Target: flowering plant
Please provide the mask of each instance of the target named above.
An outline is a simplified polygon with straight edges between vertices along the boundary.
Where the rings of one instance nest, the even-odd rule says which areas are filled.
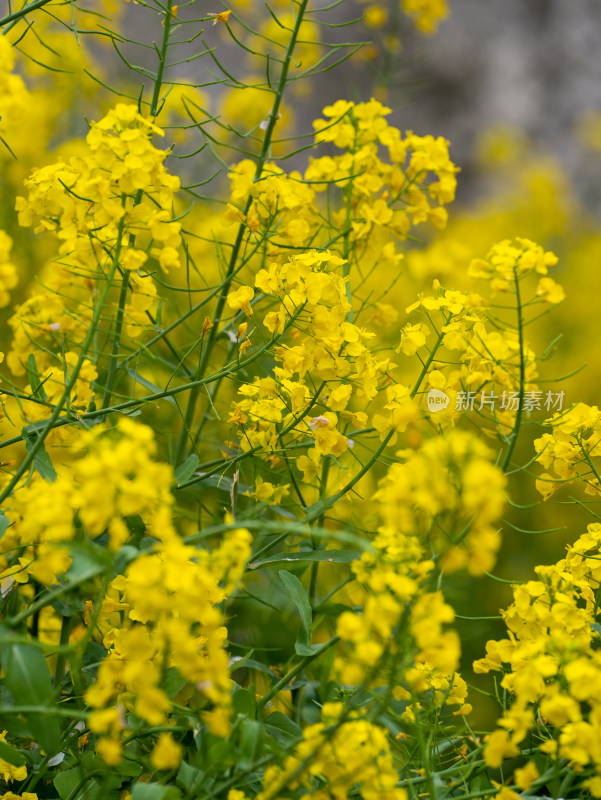
[[[546,500],[569,485],[597,497],[600,411],[583,403],[564,407],[565,391],[548,388],[539,318],[564,300],[564,289],[549,274],[559,261],[545,242],[448,217],[459,178],[446,138],[396,128],[384,98],[327,103],[307,133],[297,127],[291,111],[336,64],[362,57],[359,44],[326,44],[324,31],[349,22],[350,0],[319,8],[308,0],[257,8],[242,0],[195,18],[195,7],[151,0],[126,7],[108,0],[37,0],[0,19],[0,126],[5,199],[0,236],[0,301],[9,321],[3,336],[0,508],[0,773],[6,789],[0,799],[240,800],[522,797],[518,792],[601,797],[598,522],[590,523],[555,565],[536,567],[536,579],[513,585],[513,600],[501,614],[508,638],[491,638],[471,666],[460,659],[472,650],[465,623],[486,620],[461,613],[461,583],[477,592],[495,569],[506,529],[526,530],[528,505],[515,500],[525,480]],[[449,13],[444,0],[393,1],[366,7],[364,22],[373,30],[401,11],[426,35]],[[499,701],[487,718],[478,709],[478,691]],[[190,83],[177,68],[191,64],[203,78]],[[501,673],[493,693],[478,675]],[[527,443],[529,428],[541,424],[548,431]]]

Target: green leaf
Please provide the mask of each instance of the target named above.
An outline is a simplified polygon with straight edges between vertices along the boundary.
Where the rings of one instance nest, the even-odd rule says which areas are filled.
[[[196,454],[192,454],[175,469],[174,477],[177,484],[179,486],[188,481],[192,477],[200,462],[198,457]]]
[[[44,430],[47,425],[47,420],[38,420],[40,421],[33,422],[23,428],[21,432],[22,439],[27,439],[28,437],[32,437],[37,436],[38,433]]]
[[[82,613],[85,607],[84,601],[81,598],[72,596],[66,596],[66,600],[60,597],[52,601],[50,604],[60,616],[67,617],[71,617]]]
[[[198,484],[202,483],[206,487],[211,487],[226,492],[231,492],[233,483],[233,479],[226,476],[217,474],[209,475],[204,475],[199,472],[195,480]],[[251,486],[237,481],[236,484],[239,493],[250,492]]]
[[[312,621],[312,611],[308,596],[300,580],[294,575],[288,572],[281,570],[279,574],[281,580],[288,592],[299,612],[301,623],[295,646],[296,654],[303,656],[312,655],[315,649],[310,646],[310,636]]]
[[[154,394],[161,394],[164,390],[150,382],[138,374],[135,370],[128,368],[126,371],[134,381],[150,391]],[[174,405],[175,405],[175,400],[172,396],[166,395],[162,399]]]
[[[61,800],[67,800],[80,782],[81,780],[81,772],[79,768],[74,768],[58,773],[55,777],[53,782]],[[77,798],[85,797],[85,793],[79,792]]]
[[[271,678],[276,677],[274,672],[265,664],[255,659],[248,657],[244,657],[244,666],[248,668],[264,673]],[[238,667],[235,666],[234,669]]]
[[[101,783],[93,777],[86,780],[87,771],[83,763],[79,766],[60,772],[56,775],[53,782],[61,800],[118,800],[118,790],[121,780],[116,774],[106,774],[100,779]],[[79,788],[74,795],[74,793],[78,786]]]
[[[265,726],[269,733],[282,745],[286,747],[301,739],[303,735],[301,728],[282,713],[277,711],[270,714],[265,720]]]
[[[482,793],[489,791],[493,792],[494,787],[489,778],[486,774],[475,775],[471,782],[470,786],[471,792]]]
[[[313,646],[306,644],[301,640],[299,635],[299,639],[295,644],[295,651],[298,655],[303,656],[309,656],[315,654],[315,649]]]
[[[128,564],[140,555],[140,551],[134,545],[125,544],[118,550],[113,567],[116,574],[121,574],[125,572]]]
[[[265,733],[263,723],[257,720],[247,719],[243,721],[240,740],[240,746],[242,757],[239,762],[240,769],[249,770],[261,755],[263,748]]]
[[[10,524],[10,520],[2,513],[0,511],[0,540],[6,531]]]
[[[318,604],[313,611],[323,617],[337,617],[345,611],[352,610],[352,607],[348,605],[339,603]]]
[[[17,704],[51,707],[54,692],[47,663],[41,650],[30,645],[15,643],[3,646],[1,656],[2,668],[4,672],[6,685]],[[42,713],[31,713],[26,716],[29,729],[37,742],[47,755],[53,755],[61,748],[61,727],[56,717],[48,716]]]
[[[195,744],[197,749],[200,753],[197,760],[206,770],[209,774],[214,773],[216,768],[222,774],[231,766],[237,764],[240,755],[238,749],[234,746],[232,736],[224,739],[210,733],[204,728],[200,728],[195,732],[194,737]]]
[[[12,765],[17,767],[21,766],[27,762],[27,759],[24,753],[14,748],[4,741],[0,740],[0,758]]]
[[[28,357],[27,367],[28,377],[33,396],[41,400],[46,400],[46,394],[43,388],[36,362],[34,354],[32,352]]]
[[[56,478],[56,471],[49,456],[43,444],[38,449],[33,460],[34,467],[36,468],[43,479],[49,482],[53,482]],[[32,450],[37,440],[34,436],[24,436],[26,448],[28,453]]]
[[[4,685],[4,678],[0,686],[0,730],[7,730],[7,736],[13,740],[22,739],[27,739],[31,734],[26,722],[23,718],[15,716],[11,709],[14,704],[12,696],[8,690]],[[2,629],[3,635],[7,629]],[[3,643],[2,647],[6,646]]]
[[[178,788],[166,786],[156,783],[138,783],[133,787],[132,800],[181,800],[181,794]]]
[[[309,550],[298,552],[282,552],[271,555],[260,561],[252,562],[248,564],[248,569],[257,569],[263,567],[271,567],[286,566],[287,564],[312,563],[316,562],[333,563],[350,563],[360,558],[363,554],[359,551],[351,550]]]
[[[162,686],[168,697],[172,699],[177,693],[186,686],[187,680],[181,676],[180,672],[174,667],[168,667],[165,674],[162,684]]]
[[[234,691],[232,700],[234,711],[238,714],[244,715],[250,718],[254,718],[256,714],[256,692],[254,684],[247,688],[237,687]]]
[[[110,563],[111,557],[107,550],[94,542],[83,540],[82,541],[69,543],[69,553],[72,558],[72,562],[66,574],[67,581],[78,582],[82,582],[104,571]]]
[[[243,657],[236,657],[231,659],[230,664],[231,672],[234,672],[238,670],[246,667],[254,652],[254,649],[250,649]]]
[[[187,790],[189,796],[197,792],[200,788],[205,778],[205,773],[197,768],[189,764],[185,761],[182,761],[179,768],[176,778],[177,783],[183,788]]]

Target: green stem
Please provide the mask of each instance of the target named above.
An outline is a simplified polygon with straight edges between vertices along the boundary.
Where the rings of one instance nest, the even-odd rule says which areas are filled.
[[[286,773],[271,789],[264,793],[264,800],[273,800],[291,784],[304,773],[307,767],[320,751],[322,747],[331,741],[337,731],[342,727],[353,712],[353,708],[350,704],[344,710],[336,722],[322,731],[321,739],[318,743],[291,772]],[[359,696],[370,686],[380,672],[382,662],[390,657],[390,653],[386,652],[373,666],[357,688],[357,692]],[[338,637],[334,637],[324,644],[323,648],[332,644],[336,644]],[[321,654],[321,650],[317,655]]]
[[[371,468],[383,451],[396,431],[393,428],[385,437],[374,453],[372,457],[352,479],[337,493],[325,501],[328,508],[332,507],[335,503],[351,490]],[[444,336],[444,332],[440,332],[436,342],[426,361],[414,386],[410,393],[412,399],[417,393],[426,374],[429,367],[434,359],[435,355],[441,344]]]
[[[0,647],[4,645],[10,646],[14,644],[25,644],[29,646],[43,651],[48,654],[54,654],[63,653],[66,655],[73,652],[73,646],[69,645],[55,645],[45,642],[41,642],[30,635],[21,635],[11,632],[10,636],[0,636]]]
[[[334,636],[322,645],[312,654],[302,658],[300,662],[281,678],[257,703],[257,708],[261,709],[284,687],[298,674],[303,671],[305,667],[324,652],[339,642],[340,640],[338,636]]]
[[[590,467],[598,483],[601,485],[601,476],[592,460],[591,460],[589,452],[585,448],[582,439],[582,435],[577,435],[575,438],[586,461]],[[583,481],[584,481],[588,484],[589,483],[584,476],[582,477]]]
[[[415,727],[421,758],[421,766],[424,772],[424,776],[428,800],[437,800],[438,795],[433,781],[430,763],[430,756],[429,749],[424,739],[424,734],[420,716],[418,711],[418,716]]]
[[[438,336],[433,348],[424,364],[419,376],[409,396],[413,398],[417,393],[429,368],[433,361],[436,354],[442,343],[444,337],[444,333],[442,330]],[[452,315],[445,322],[445,327],[449,324]]]
[[[65,672],[67,657],[67,653],[62,649],[57,655],[54,682],[55,688],[60,688]],[[72,616],[63,616],[60,635],[60,646],[65,647],[68,645],[71,630],[72,620]]]
[[[158,115],[158,109],[159,97],[162,86],[169,38],[172,19],[172,0],[167,0],[167,5],[164,23],[164,29],[161,47],[159,54],[159,63],[152,96],[149,115],[154,118]]]
[[[30,12],[42,7],[52,0],[37,0],[16,11],[0,20],[0,27],[16,21],[27,15]],[[9,31],[2,31],[3,35]]]
[[[25,794],[26,791],[32,794],[34,789],[47,773],[52,756],[46,755],[41,762],[36,765],[36,771],[29,774],[28,778],[19,788],[20,793]],[[56,750],[60,752],[63,748],[63,743],[65,743],[75,728],[76,724],[75,720],[66,726],[62,736],[61,745]]]
[[[47,705],[35,705],[12,705],[4,710],[3,713],[13,716],[24,715],[36,715],[57,717],[87,721],[89,715],[87,712],[83,712],[70,708],[65,708]]]
[[[309,414],[313,407],[317,403],[320,393],[325,385],[324,381],[317,390],[316,393],[309,404],[300,414],[293,418],[281,432],[282,437],[291,430],[305,417]],[[206,479],[211,475],[220,472],[223,468],[223,461],[219,461],[217,466],[212,470],[203,473],[203,475],[192,479],[178,486],[180,490]],[[240,461],[253,455],[262,449],[264,445],[255,445],[255,446],[231,459],[226,462],[227,466],[231,468]]]
[[[282,63],[282,70],[280,76],[260,153],[258,157],[253,181],[257,182],[261,177],[268,155],[287,79],[289,68],[303,18],[308,4],[308,0],[302,0],[300,4],[285,56]],[[218,298],[214,318],[214,323],[200,357],[197,373],[199,380],[203,377],[213,350],[231,281],[233,276],[246,229],[244,221],[239,227],[224,280],[222,291]],[[180,463],[184,456],[200,390],[194,389],[190,394],[183,427],[175,454],[175,464]],[[253,201],[253,194],[249,193],[243,212],[246,217]]]
[[[82,344],[80,354],[77,362],[73,368],[64,390],[56,405],[52,414],[40,430],[33,445],[9,482],[0,494],[0,504],[9,496],[21,478],[28,470],[51,430],[55,427],[64,406],[71,393],[87,355],[101,318],[109,291],[112,285],[120,254],[123,235],[124,219],[122,216],[119,225],[118,236],[114,256],[87,333]]]
[[[116,377],[124,316],[124,312],[129,284],[129,270],[123,269],[121,289],[119,298],[111,353],[109,366],[101,408],[103,410],[108,408],[111,402],[112,392]]]
[[[93,612],[83,637],[79,640],[70,649],[74,652],[70,658],[71,672],[72,680],[78,697],[78,701],[81,705],[85,689],[82,677],[82,668],[83,656],[86,650],[88,644],[92,638],[102,611],[104,598],[109,584],[112,579],[113,569],[112,564],[111,567],[105,574],[93,605]]]
[[[4,620],[4,624],[10,628],[17,628],[23,621],[71,590],[84,583],[97,574],[99,570],[89,569],[75,579],[66,582],[44,594],[29,607],[13,617],[9,617]]]
[[[66,800],[74,800],[78,797],[81,790],[85,785],[89,781],[94,777],[106,774],[106,769],[95,769],[87,771],[86,770],[71,792],[67,796]]]
[[[54,428],[94,419],[100,416],[104,417],[113,412],[123,412],[134,408],[188,391],[192,388],[209,384],[227,376],[231,376],[237,372],[244,369],[258,359],[280,339],[281,334],[276,334],[273,338],[245,360],[233,362],[228,364],[216,373],[198,381],[194,381],[140,398],[131,399],[104,409],[97,409],[80,414],[75,417],[70,415],[54,419],[54,423],[50,427]],[[33,423],[26,428],[21,436],[0,442],[0,448],[19,443],[23,440],[23,435],[31,435],[39,431],[44,432],[47,426],[47,422]],[[302,307],[291,320],[292,323],[302,309]],[[6,497],[0,497],[1,502]],[[28,466],[32,461],[28,460]]]
[[[208,395],[209,408],[213,409],[214,408],[216,396],[220,388],[222,382],[226,376],[222,376],[217,382],[212,392],[207,391]],[[207,409],[207,413],[203,417],[198,426],[193,438],[193,447],[196,448],[205,424],[209,418],[209,414]],[[234,345],[231,346],[226,357],[230,359],[234,351]]]
[[[304,518],[298,522],[300,526],[312,523],[321,516],[339,500],[352,489],[371,468],[378,459],[396,432],[393,427],[384,438],[369,460],[353,478],[338,492],[330,497],[318,501],[308,510]],[[428,358],[425,363],[410,394],[412,399],[418,391],[430,365],[433,361],[445,335],[441,331]],[[257,559],[294,532],[294,527],[276,537],[257,552],[253,554],[253,559]]]
[[[345,262],[343,266],[343,274],[346,284],[346,294],[350,307],[349,311],[346,318],[347,322],[352,323],[354,318],[353,309],[353,298],[350,283],[350,264],[349,260],[350,252],[350,238],[353,190],[354,172],[354,166],[353,164],[349,178],[349,182],[346,188],[346,218],[344,227],[343,242],[343,258]],[[352,151],[353,157],[356,152],[357,142],[357,129],[355,126],[355,132]]]
[[[322,466],[322,472],[320,486],[320,496],[323,501],[327,496],[327,484],[330,467],[330,456],[325,456]],[[319,563],[315,562],[311,568],[311,573],[309,595],[311,606],[314,607],[317,594],[317,584]],[[318,527],[323,527],[325,512],[325,506],[323,512],[319,517],[317,523]],[[318,549],[317,541],[312,536],[312,547],[314,550]]]
[[[101,410],[107,409],[110,405],[113,388],[117,372],[125,307],[129,285],[130,270],[123,269],[121,289],[119,298],[109,366]],[[162,86],[172,16],[171,9],[173,0],[168,0],[164,23],[163,39],[159,53],[159,63],[150,106],[150,117],[156,117],[160,93]],[[138,205],[141,201],[143,194],[143,189],[138,189],[133,205]],[[133,247],[135,239],[130,236],[130,246]]]
[[[519,368],[520,374],[519,381],[520,385],[519,389],[518,406],[513,430],[510,437],[509,447],[502,465],[502,470],[506,472],[510,464],[512,455],[516,444],[521,423],[524,396],[525,380],[524,346],[523,335],[523,323],[522,308],[519,281],[516,268],[514,266],[514,278],[516,294],[518,325],[519,347],[519,353],[520,363]]]

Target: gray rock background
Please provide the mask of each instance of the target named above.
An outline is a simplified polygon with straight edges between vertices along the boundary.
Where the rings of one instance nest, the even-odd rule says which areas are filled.
[[[459,199],[470,199],[475,189],[472,179],[475,145],[478,134],[490,125],[511,124],[523,130],[539,150],[549,150],[575,177],[584,192],[594,192],[600,176],[590,165],[574,135],[574,126],[583,111],[601,107],[601,0],[449,0],[450,14],[433,37],[417,33],[412,23],[399,12],[399,0],[372,0],[389,9],[390,21],[386,29],[368,29],[362,22],[347,27],[340,24],[361,16],[369,4],[346,0],[330,12],[318,12],[332,3],[327,0],[312,0],[309,7],[311,18],[335,23],[341,27],[322,27],[323,40],[338,42],[377,39],[381,50],[377,60],[365,62],[351,61],[313,80],[310,96],[295,107],[299,133],[311,132],[311,122],[325,105],[343,96],[356,101],[368,100],[378,85],[387,87],[387,95],[381,99],[394,109],[393,120],[400,128],[444,136],[451,141],[453,158],[462,168]],[[193,46],[198,53],[204,45],[215,46],[218,57],[236,76],[244,77],[244,60],[223,26],[197,22],[183,28],[187,38],[198,29],[203,31]],[[156,13],[130,2],[126,11],[131,32],[148,44],[160,36]],[[167,76],[199,82],[211,81],[208,71],[223,76],[207,56],[167,71]],[[198,20],[227,6],[226,0],[200,0],[187,8],[182,6],[178,17]],[[268,18],[268,11],[257,3],[240,14],[255,25]],[[131,50],[135,62],[154,66],[155,58],[152,48]],[[207,88],[218,110],[224,87],[218,84]],[[401,43],[400,51],[393,55],[383,42],[390,35]],[[239,23],[232,20],[232,31],[239,36],[245,35]],[[190,55],[190,46],[181,46],[182,59]],[[254,39],[254,46],[260,50],[260,40]]]
[[[404,25],[401,34],[403,47],[391,76],[388,102],[395,110],[395,118],[400,126],[412,128],[417,132],[443,135],[451,141],[453,157],[463,167],[462,192],[469,192],[476,137],[484,128],[501,123],[517,126],[532,138],[536,147],[550,151],[585,187],[590,177],[587,159],[574,135],[575,124],[584,111],[601,108],[601,2],[597,0],[450,0],[451,15],[441,24],[437,35],[426,37],[416,34],[410,25]]]

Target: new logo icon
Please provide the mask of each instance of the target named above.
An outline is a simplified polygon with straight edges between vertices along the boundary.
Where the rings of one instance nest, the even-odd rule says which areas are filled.
[[[446,409],[449,404],[450,400],[449,396],[443,391],[434,388],[429,390],[427,397],[427,406],[429,411],[435,413]]]

